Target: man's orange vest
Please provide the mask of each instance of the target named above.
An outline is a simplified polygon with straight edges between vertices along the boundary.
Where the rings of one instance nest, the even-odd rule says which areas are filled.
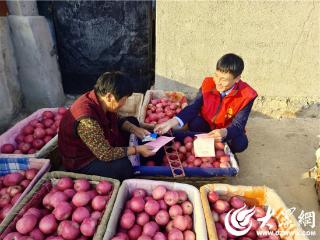
[[[201,87],[203,98],[203,105],[201,111],[201,115],[209,124],[212,130],[215,129],[226,128],[232,121],[236,114],[240,111],[252,100],[257,97],[257,92],[246,83],[242,81],[237,82],[229,94],[222,99],[219,92],[216,90],[216,86],[213,77],[206,77],[203,82]]]

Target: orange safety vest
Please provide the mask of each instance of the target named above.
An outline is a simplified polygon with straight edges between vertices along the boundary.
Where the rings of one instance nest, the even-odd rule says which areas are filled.
[[[246,83],[241,80],[236,83],[234,87],[229,94],[222,99],[219,92],[216,90],[216,86],[213,77],[206,77],[203,82],[201,87],[203,98],[203,105],[201,111],[201,116],[209,123],[211,130],[215,129],[226,128],[231,123],[233,119],[237,114],[240,111],[252,100],[257,97],[257,92],[251,87]]]

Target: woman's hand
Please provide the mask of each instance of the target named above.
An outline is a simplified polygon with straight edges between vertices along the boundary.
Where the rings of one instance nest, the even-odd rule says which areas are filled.
[[[143,128],[137,127],[133,130],[133,132],[138,138],[142,140],[145,136],[150,135],[150,132],[147,130]]]
[[[140,146],[136,146],[137,152],[143,156],[144,157],[148,157],[152,156],[156,154],[156,152],[152,152],[153,148],[152,146],[146,145],[138,145]]]
[[[135,134],[139,139],[143,139],[145,136],[150,135],[150,132],[147,130],[139,127],[131,123],[127,120],[122,124],[121,128],[122,130]]]

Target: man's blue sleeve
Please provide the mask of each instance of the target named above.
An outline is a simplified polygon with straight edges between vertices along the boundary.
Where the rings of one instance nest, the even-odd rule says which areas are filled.
[[[239,112],[232,121],[230,125],[226,128],[227,130],[227,136],[223,139],[226,141],[230,140],[239,135],[243,133],[248,119],[250,113],[255,99],[254,99],[251,101],[240,111]]]
[[[203,104],[203,97],[201,93],[200,94],[198,93],[196,98],[192,101],[192,103],[184,108],[180,113],[176,115],[183,123],[184,124],[188,123],[190,121],[196,117],[197,117],[200,111]]]
[[[173,117],[178,120],[177,121],[179,122],[179,124],[178,128],[182,128],[184,126],[184,122],[178,117],[177,116]]]

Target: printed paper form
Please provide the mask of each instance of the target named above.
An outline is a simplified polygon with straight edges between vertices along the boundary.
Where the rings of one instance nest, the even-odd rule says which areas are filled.
[[[197,137],[195,141],[193,142],[194,146],[194,150],[196,158],[197,157],[215,157],[214,138],[209,136],[208,134],[197,134],[199,135],[194,135]]]
[[[158,150],[169,142],[173,140],[175,138],[173,137],[161,136],[159,137],[155,140],[147,143],[144,145],[148,145],[153,147],[155,148],[151,151],[153,152],[157,152]]]

